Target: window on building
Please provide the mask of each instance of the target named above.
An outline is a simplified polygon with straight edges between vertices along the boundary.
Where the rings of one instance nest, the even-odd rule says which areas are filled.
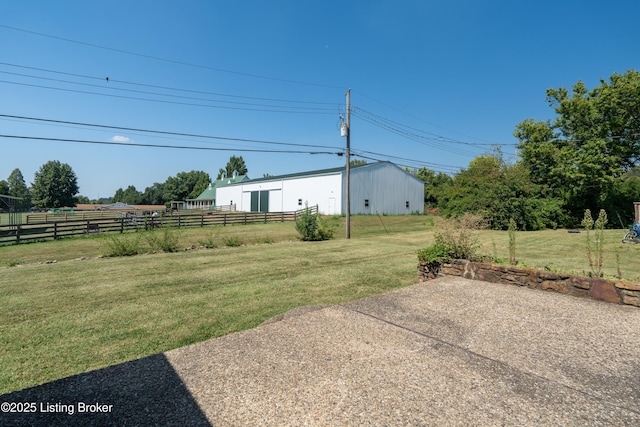
[[[369,199],[365,199],[364,201],[364,205],[365,207],[369,207]]]
[[[410,203],[411,202],[407,201],[405,203],[406,208],[409,209],[410,207]]]

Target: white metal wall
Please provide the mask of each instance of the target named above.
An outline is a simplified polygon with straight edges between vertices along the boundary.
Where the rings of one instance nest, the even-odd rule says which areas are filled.
[[[269,212],[293,211],[304,208],[305,204],[311,206],[318,205],[319,212],[323,214],[341,214],[342,199],[342,175],[339,171],[331,174],[293,177],[289,178],[270,180],[262,180],[252,183],[251,181],[219,187],[216,190],[216,202],[220,205],[236,204],[236,209],[240,211],[251,211],[251,191],[269,191]]]
[[[217,187],[216,192],[217,205],[235,204],[238,211],[251,211],[251,191],[269,191],[269,212],[293,211],[303,208],[307,202],[309,206],[318,205],[319,212],[326,215],[343,214],[346,208],[346,202],[343,196],[345,187],[344,172],[334,172],[320,175],[298,176],[253,182],[249,181]],[[351,214],[409,214],[417,211],[424,213],[424,183],[392,163],[382,162],[354,168],[351,171]],[[369,206],[364,206],[367,199]]]

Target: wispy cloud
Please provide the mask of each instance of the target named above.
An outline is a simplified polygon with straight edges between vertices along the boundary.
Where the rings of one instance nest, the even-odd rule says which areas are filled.
[[[111,137],[111,141],[113,142],[126,143],[131,142],[131,139],[127,137],[119,135],[118,135]]]

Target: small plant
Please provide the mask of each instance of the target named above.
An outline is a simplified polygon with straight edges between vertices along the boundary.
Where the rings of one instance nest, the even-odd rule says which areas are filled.
[[[453,259],[464,259],[473,261],[480,258],[477,254],[478,243],[473,231],[477,229],[485,223],[480,216],[465,215],[461,218],[444,221],[438,231],[435,232],[435,243],[428,247],[417,252],[419,261],[425,264],[429,271],[438,271],[441,265]]]
[[[178,249],[178,236],[175,231],[168,228],[164,228],[161,230],[154,230],[152,229],[145,234],[145,238],[148,245],[152,252],[176,252]]]
[[[268,236],[263,236],[265,237],[260,237],[256,240],[260,243],[266,244],[270,244],[275,243],[275,241],[272,237]]]
[[[227,236],[229,237],[225,237],[222,239],[225,246],[230,247],[237,247],[242,246],[243,242],[241,238],[237,236]]]
[[[426,248],[417,251],[418,258],[420,262],[426,264],[430,271],[434,271],[438,269],[444,263],[448,262],[451,258],[451,256],[448,248],[444,245],[436,243]]]
[[[592,277],[602,278],[602,273],[604,246],[604,228],[608,221],[607,215],[603,208],[600,211],[598,217],[595,222],[593,219],[590,210],[586,209],[581,225],[586,229],[586,246],[589,265],[591,269]],[[594,235],[592,240],[590,231],[594,229]]]
[[[104,249],[106,249],[104,255],[112,257],[123,256],[131,256],[136,255],[142,252],[142,247],[141,236],[138,232],[131,235],[107,235],[104,241]]]
[[[296,221],[296,229],[300,235],[300,239],[304,241],[318,241],[333,239],[334,230],[327,225],[317,213],[313,214],[307,206],[301,213]]]
[[[512,217],[509,221],[508,229],[509,239],[509,261],[510,265],[517,265],[516,254],[516,234],[517,226],[515,221]]]
[[[18,260],[7,260],[6,263],[7,267],[13,267],[24,264],[23,263],[23,262]]]
[[[198,241],[199,244],[207,248],[212,248],[216,247],[216,242],[218,238],[221,231],[221,228],[218,226],[214,228],[214,231],[210,231],[206,236]]]

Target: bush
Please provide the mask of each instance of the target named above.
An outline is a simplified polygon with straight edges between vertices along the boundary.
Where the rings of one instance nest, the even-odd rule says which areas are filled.
[[[228,236],[230,237],[225,237],[222,239],[225,246],[232,247],[238,247],[242,245],[243,241],[237,236]]]
[[[138,232],[132,235],[108,235],[104,241],[104,248],[106,249],[104,255],[112,257],[121,256],[131,256],[136,255],[142,252],[142,247],[141,236]]]
[[[480,228],[486,227],[486,221],[481,217],[469,214],[465,214],[463,217],[452,220],[443,220],[440,227],[435,233],[435,243],[428,247],[417,252],[419,261],[427,264],[429,270],[437,270],[441,264],[445,263],[452,259],[459,259],[476,260],[482,258],[476,253],[479,246],[474,231]]]
[[[444,263],[448,262],[451,258],[449,251],[447,247],[441,244],[436,243],[426,248],[417,251],[419,261],[426,264],[430,270],[434,270]]]
[[[178,237],[176,233],[168,228],[163,228],[162,231],[153,229],[147,232],[145,235],[146,240],[149,247],[152,252],[157,252],[161,251],[166,252],[176,252],[178,249]]]
[[[300,239],[304,241],[318,241],[333,239],[334,230],[327,225],[317,213],[312,213],[308,206],[299,216],[296,221],[296,229],[300,235]]]

